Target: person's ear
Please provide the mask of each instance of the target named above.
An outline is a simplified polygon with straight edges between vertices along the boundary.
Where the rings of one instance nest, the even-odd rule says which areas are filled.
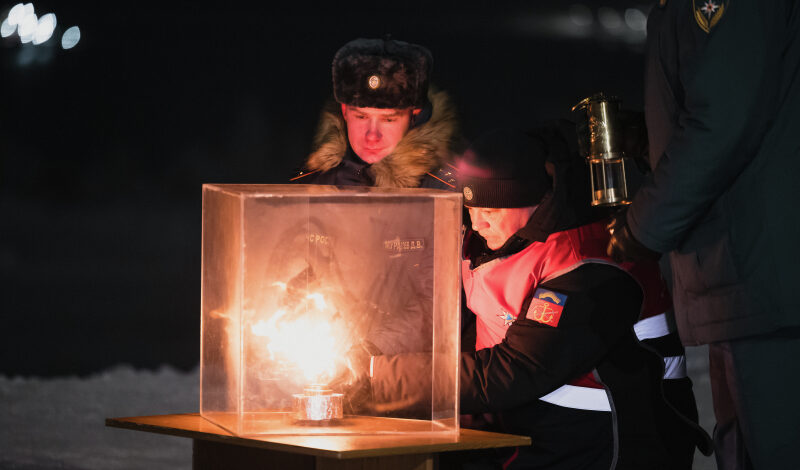
[[[410,127],[413,127],[415,124],[417,116],[419,115],[422,110],[421,108],[414,108],[411,110],[410,121]]]
[[[341,106],[342,115],[343,117],[346,116],[346,104],[342,103]]]

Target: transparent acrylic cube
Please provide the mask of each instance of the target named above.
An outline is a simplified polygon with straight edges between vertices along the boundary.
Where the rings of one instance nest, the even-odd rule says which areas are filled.
[[[203,185],[202,254],[201,359],[200,411],[203,417],[237,435],[289,434],[293,435],[441,433],[458,433],[458,365],[459,345],[461,196],[457,193],[420,189],[391,189],[298,185]],[[371,354],[425,357],[420,382],[430,383],[430,398],[412,410],[399,403],[376,403],[369,392],[368,359]]]

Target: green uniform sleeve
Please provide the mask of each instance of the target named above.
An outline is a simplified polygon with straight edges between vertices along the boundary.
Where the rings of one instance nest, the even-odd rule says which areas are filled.
[[[717,1],[726,8],[707,33],[698,22],[691,1],[684,1],[677,5],[677,38],[660,38],[662,47],[677,47],[678,75],[680,90],[673,90],[673,96],[683,97],[670,140],[650,179],[638,192],[628,212],[628,222],[635,237],[648,247],[662,253],[677,248],[688,232],[726,190],[749,163],[763,139],[770,122],[769,109],[776,109],[783,39],[781,35],[787,33],[779,26],[786,23],[784,2],[765,2],[757,0],[731,0],[727,2]]]

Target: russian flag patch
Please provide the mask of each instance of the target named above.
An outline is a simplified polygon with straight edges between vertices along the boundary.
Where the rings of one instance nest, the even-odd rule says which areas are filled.
[[[554,327],[558,325],[564,305],[567,299],[566,295],[545,289],[537,288],[535,291],[529,307],[526,314],[527,318],[546,325]]]

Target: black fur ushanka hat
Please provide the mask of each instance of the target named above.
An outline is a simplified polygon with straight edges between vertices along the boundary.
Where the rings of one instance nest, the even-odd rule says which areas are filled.
[[[332,70],[334,97],[340,103],[360,107],[383,108],[423,108],[428,102],[427,94],[433,62],[431,53],[424,46],[388,39],[357,39],[349,42],[337,51],[333,59]]]

